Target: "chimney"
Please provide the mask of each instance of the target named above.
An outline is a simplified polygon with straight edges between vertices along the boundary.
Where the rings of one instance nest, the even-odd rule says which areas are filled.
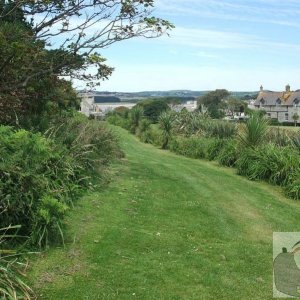
[[[263,92],[263,86],[261,84],[260,89],[260,91]]]
[[[287,93],[290,92],[290,85],[288,83],[285,88],[286,88],[286,91]]]

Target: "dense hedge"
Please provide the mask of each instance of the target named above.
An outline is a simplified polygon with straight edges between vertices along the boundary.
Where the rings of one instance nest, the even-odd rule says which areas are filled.
[[[51,240],[57,240],[58,237],[62,237],[62,221],[63,217],[81,191],[91,186],[91,179],[96,173],[104,179],[104,171],[107,165],[116,157],[121,155],[116,138],[102,123],[95,121],[89,121],[81,116],[65,119],[62,123],[52,128],[44,135],[27,131],[23,129],[18,130],[5,126],[0,126],[0,196],[1,200],[0,209],[1,216],[0,221],[0,229],[12,225],[21,225],[19,235],[29,237],[30,242],[35,245],[44,246]]]

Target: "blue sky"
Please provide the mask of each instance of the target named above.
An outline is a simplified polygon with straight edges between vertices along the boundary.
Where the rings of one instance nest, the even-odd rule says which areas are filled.
[[[283,90],[285,85],[289,83],[292,89],[300,89],[300,0],[173,0],[156,0],[155,5],[155,15],[170,21],[177,27],[171,31],[170,37],[164,37],[156,39],[137,39],[120,42],[100,52],[108,59],[108,63],[116,69],[110,79],[102,83],[98,90],[121,91],[166,90],[177,89],[210,90],[221,88],[225,88],[229,90],[250,91],[258,90],[261,83],[265,89],[276,90]]]

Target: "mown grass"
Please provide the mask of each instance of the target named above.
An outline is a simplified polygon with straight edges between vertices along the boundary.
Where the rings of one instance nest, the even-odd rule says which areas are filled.
[[[213,163],[181,157],[166,151],[159,150],[150,145],[140,143],[136,138],[120,128],[115,128],[121,138],[126,157],[121,164],[114,166],[115,179],[104,192],[91,194],[83,199],[66,220],[69,230],[68,234],[69,240],[65,249],[54,249],[44,254],[34,262],[29,278],[41,299],[272,299],[272,231],[300,231],[299,215],[300,211],[300,204],[293,200],[286,199],[277,188],[264,183],[252,182],[235,174],[234,170],[222,168]]]

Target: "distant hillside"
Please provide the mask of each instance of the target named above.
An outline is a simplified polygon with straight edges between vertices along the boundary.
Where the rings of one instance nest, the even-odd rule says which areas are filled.
[[[121,102],[121,99],[117,97],[113,96],[100,96],[96,95],[95,97],[94,95],[94,99],[95,103],[112,103]]]
[[[95,100],[97,103],[118,102],[137,102],[149,98],[159,98],[164,97],[171,98],[176,98],[183,102],[186,101],[195,99],[202,96],[206,94],[211,91],[202,91],[180,90],[171,90],[169,91],[149,91],[135,92],[129,93],[131,92],[120,92],[98,91],[94,91],[93,93],[95,96]],[[248,99],[255,98],[258,92],[254,91],[245,92],[237,91],[230,91],[231,95],[235,97],[243,99]]]

